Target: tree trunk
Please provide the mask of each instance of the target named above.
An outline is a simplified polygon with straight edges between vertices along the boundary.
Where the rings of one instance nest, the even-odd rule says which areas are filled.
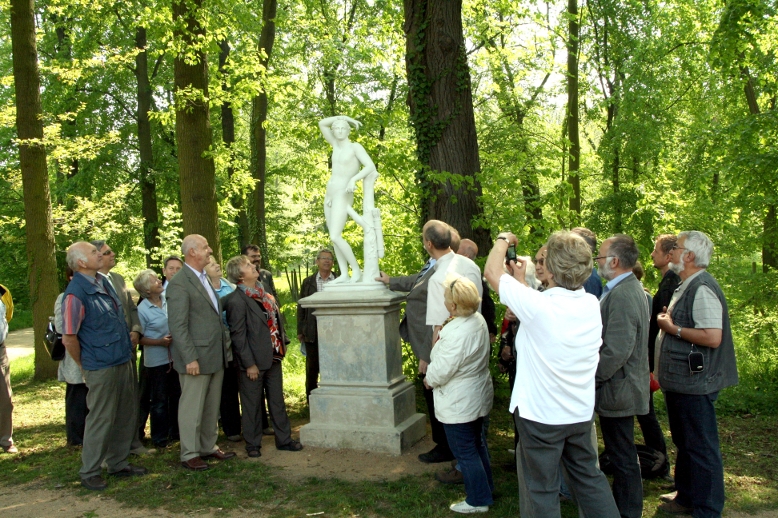
[[[484,212],[480,204],[481,187],[476,175],[480,170],[478,147],[473,108],[470,75],[464,42],[461,13],[462,7],[461,0],[404,0],[404,10],[406,42],[406,66],[409,88],[408,102],[417,145],[417,155],[422,165],[418,178],[422,191],[423,220],[440,219],[455,227],[463,238],[473,239],[481,251],[488,251],[492,245],[489,230],[476,225]]]
[[[256,221],[250,226],[251,230],[249,242],[256,244],[260,247],[266,269],[269,263],[269,255],[267,249],[265,193],[267,158],[265,121],[267,120],[268,108],[267,92],[263,89],[261,93],[253,98],[250,133],[251,143],[251,156],[252,175],[255,181],[252,199]],[[277,0],[263,0],[263,25],[258,44],[259,50],[265,50],[261,63],[267,71],[275,37],[275,20],[277,5]]]
[[[147,268],[153,268],[155,262],[152,255],[160,249],[159,224],[155,178],[153,176],[153,155],[151,129],[149,114],[151,110],[152,95],[148,71],[148,56],[146,50],[146,28],[137,26],[135,42],[137,50],[135,72],[137,84],[137,125],[140,161],[138,175],[141,186],[144,243]]]
[[[23,188],[26,238],[26,247],[34,330],[35,356],[35,378],[41,380],[56,377],[57,363],[51,360],[46,351],[43,339],[49,316],[53,314],[53,306],[59,290],[56,264],[49,182],[41,118],[40,79],[37,60],[36,37],[33,0],[11,0],[11,29],[14,82],[16,98],[16,120]]]
[[[174,33],[174,37],[181,40],[187,47],[184,53],[176,55],[174,62],[176,121],[176,135],[184,235],[199,234],[206,238],[217,260],[221,261],[221,256],[215,183],[215,166],[211,155],[212,137],[209,116],[208,93],[208,64],[201,40],[205,34],[205,28],[198,22],[198,12],[202,7],[202,0],[173,0],[173,20],[178,28]],[[186,26],[181,28],[183,22]]]
[[[581,196],[579,170],[580,160],[579,111],[579,94],[578,90],[579,66],[578,61],[579,43],[578,0],[568,0],[568,8],[567,12],[568,20],[567,61],[567,93],[568,97],[567,114],[567,131],[570,144],[568,159],[568,180],[572,189],[572,196],[569,202],[569,209],[577,214],[580,220],[581,206]]]
[[[222,139],[226,148],[230,151],[230,161],[227,169],[228,177],[231,179],[234,173],[232,150],[232,146],[235,141],[235,120],[232,106],[230,101],[225,101],[221,107]],[[248,244],[250,231],[249,230],[248,220],[244,206],[243,197],[240,195],[235,195],[232,200],[232,204],[237,212],[236,220],[238,235],[238,243],[240,247]],[[219,71],[223,78],[227,72],[225,68],[231,50],[229,44],[226,40],[222,40],[219,44],[220,48],[219,61]],[[229,92],[228,82],[226,80],[222,82],[222,88],[225,92]]]

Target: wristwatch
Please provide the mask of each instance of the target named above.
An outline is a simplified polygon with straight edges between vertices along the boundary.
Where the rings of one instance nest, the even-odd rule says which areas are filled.
[[[677,338],[681,339],[681,332],[683,328],[680,325],[676,333]]]
[[[508,238],[504,236],[499,236],[495,239],[499,240],[503,240],[507,243],[509,243]]]

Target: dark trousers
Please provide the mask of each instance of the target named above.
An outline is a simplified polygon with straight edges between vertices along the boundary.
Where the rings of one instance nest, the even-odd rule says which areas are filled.
[[[172,367],[172,363],[154,367],[146,368],[149,390],[151,395],[150,404],[151,436],[154,446],[165,446],[169,440],[174,440],[179,437],[178,426],[178,409],[181,392],[178,373]]]
[[[641,472],[636,448],[634,442],[634,417],[608,417],[600,416],[600,425],[604,446],[609,455],[613,468],[613,479],[612,492],[621,516],[625,518],[640,518],[642,514],[643,496]]]
[[[138,389],[139,399],[139,411],[138,420],[139,438],[142,439],[145,437],[145,430],[147,422],[149,418],[151,401],[151,391],[148,368],[144,365],[144,346],[139,346],[141,350],[140,361],[138,370],[139,378],[139,385]]]
[[[276,447],[287,445],[291,440],[291,427],[286,410],[283,392],[283,377],[281,363],[275,360],[269,369],[259,372],[258,378],[253,381],[248,378],[246,371],[240,370],[240,396],[242,407],[242,413],[243,435],[246,442],[247,451],[260,450],[262,437],[261,404],[263,400],[263,389],[267,392],[270,414],[272,420],[275,436]]]
[[[306,378],[305,382],[306,388],[306,396],[309,397],[312,391],[318,387],[318,380],[320,371],[318,342],[306,342],[305,345],[306,353],[306,357],[305,361],[306,365]]]
[[[597,452],[592,443],[592,421],[561,425],[549,425],[521,418],[516,409],[514,419],[520,437],[517,453],[517,466],[520,495],[520,513],[523,518],[546,518],[552,516],[560,516],[559,489],[559,468],[561,459],[567,473],[570,489],[579,505],[579,509],[585,516],[603,518],[618,518],[618,511],[605,476],[597,467]]]
[[[645,445],[653,449],[662,453],[667,459],[667,451],[665,439],[655,413],[653,398],[653,393],[650,393],[649,402],[649,410],[648,414],[636,416],[643,435]]]
[[[466,502],[472,506],[490,506],[493,502],[492,495],[494,488],[487,445],[484,439],[483,418],[479,418],[472,422],[455,424],[443,424],[451,450],[456,458],[463,476],[466,493]]]
[[[433,390],[425,387],[423,391],[427,405],[433,441],[436,443],[436,447],[442,454],[453,455],[449,446],[446,433],[442,423],[436,418],[435,413],[434,405]]]
[[[224,375],[222,385],[220,409],[222,431],[223,430],[225,436],[239,436],[241,433],[241,424],[240,403],[238,398],[239,390],[239,369],[236,361],[232,360],[224,371]]]
[[[725,501],[723,469],[714,403],[718,396],[718,392],[706,395],[688,395],[665,391],[665,396],[672,439],[677,448],[675,472],[675,482],[677,491],[676,502],[684,506],[693,508],[693,517],[720,517]]]
[[[87,407],[87,397],[88,389],[85,383],[75,384],[66,383],[65,410],[66,436],[68,445],[74,446],[83,444],[85,426],[87,415],[89,411]]]

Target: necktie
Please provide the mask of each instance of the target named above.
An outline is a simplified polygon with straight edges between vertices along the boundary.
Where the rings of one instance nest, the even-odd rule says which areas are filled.
[[[216,298],[216,295],[205,272],[200,274],[200,279],[210,298],[214,308],[218,310],[218,302]]]

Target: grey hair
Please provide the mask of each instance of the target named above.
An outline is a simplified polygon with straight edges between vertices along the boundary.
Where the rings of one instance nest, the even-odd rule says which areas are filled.
[[[535,274],[535,266],[532,260],[529,256],[519,256],[518,259],[522,261],[526,265],[525,274],[525,280],[531,289],[536,289],[536,290],[540,287],[541,283],[537,278]]]
[[[613,256],[619,259],[620,267],[630,270],[635,266],[639,256],[639,251],[633,237],[623,234],[617,234],[608,238],[610,245],[608,251],[608,255]]]
[[[317,252],[316,260],[318,260],[320,257],[322,253],[329,253],[334,260],[334,253],[329,248],[323,247]]]
[[[553,280],[555,284],[563,288],[574,291],[582,287],[591,274],[593,266],[592,252],[588,244],[580,235],[566,231],[560,231],[551,235],[547,243],[547,256],[545,262],[546,270],[553,275]]]
[[[136,291],[144,297],[148,297],[150,291],[151,283],[151,276],[157,277],[157,273],[153,270],[147,269],[140,272],[133,281],[133,285]]]
[[[241,266],[244,264],[248,264],[254,267],[247,255],[240,255],[231,258],[225,265],[225,270],[228,281],[237,284],[241,283],[243,278],[241,271]]]
[[[182,242],[181,248],[183,257],[186,258],[189,250],[193,249],[196,245],[197,238],[201,238],[202,236],[195,234],[191,234],[186,236],[185,236]]]
[[[89,242],[96,247],[96,248],[99,252],[106,244],[106,240],[94,240]]]
[[[693,252],[695,256],[694,263],[697,268],[707,268],[711,259],[714,247],[712,240],[704,233],[700,231],[685,231],[678,234],[678,240],[685,237],[684,247],[689,251]]]
[[[75,246],[84,244],[88,245],[89,243],[82,241],[71,244],[67,251],[66,257],[66,261],[69,267],[75,272],[79,269],[78,261],[88,262],[88,256],[83,250],[81,246]]]

